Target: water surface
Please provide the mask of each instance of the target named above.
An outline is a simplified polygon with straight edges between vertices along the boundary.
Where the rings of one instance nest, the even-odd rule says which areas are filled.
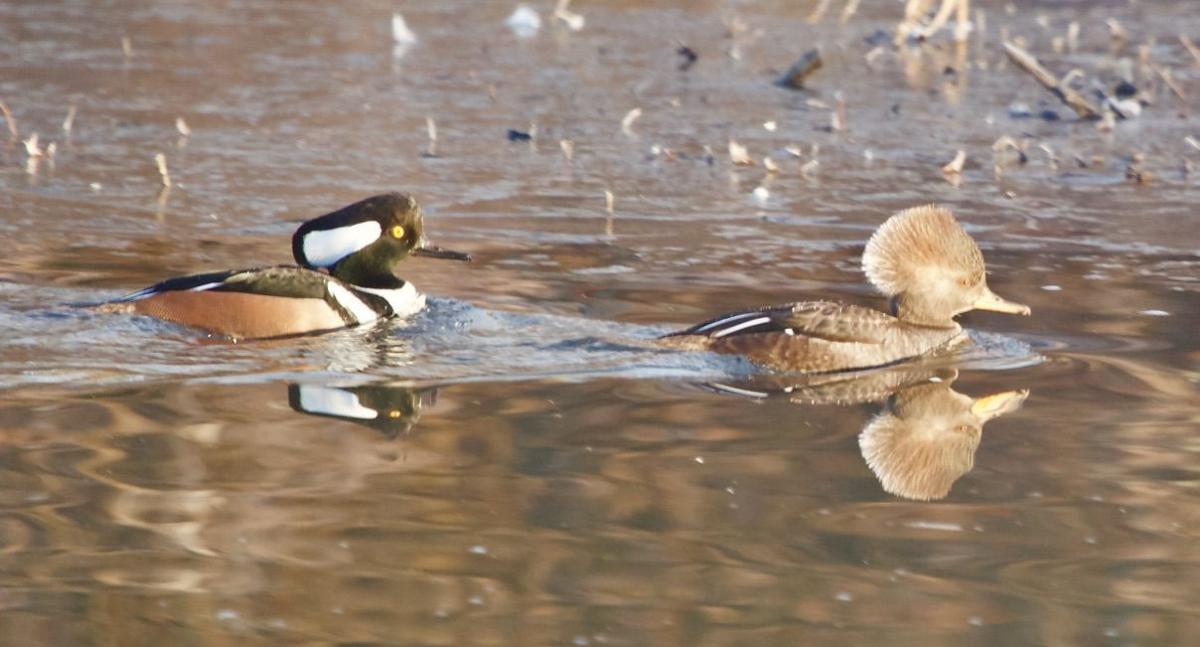
[[[57,144],[55,157],[31,165],[19,139],[0,145],[0,324],[7,334],[0,348],[0,641],[13,644],[337,643],[464,644],[1189,644],[1200,627],[1197,372],[1200,275],[1195,197],[1194,99],[1184,105],[1161,84],[1161,66],[1193,97],[1200,72],[1176,36],[1198,25],[1186,2],[973,3],[986,19],[961,52],[943,34],[920,47],[891,48],[898,3],[866,3],[843,25],[840,2],[812,23],[813,2],[578,2],[586,26],[576,33],[544,13],[540,33],[521,39],[504,26],[508,3],[109,2],[19,2],[0,7],[0,92],[21,134]],[[882,308],[857,268],[865,238],[891,211],[935,200],[952,208],[982,245],[996,293],[1033,307],[1030,319],[980,312],[963,317],[976,344],[958,355],[846,380],[765,377],[738,359],[654,351],[635,342],[728,310],[798,299],[835,299]],[[298,222],[383,190],[408,190],[424,203],[432,240],[476,255],[470,267],[413,259],[402,273],[435,298],[415,320],[292,340],[233,344],[153,321],[95,314],[70,305],[113,297],[174,274],[290,261],[288,237]],[[1075,119],[1002,58],[1000,34],[1018,35],[1059,74],[1077,66],[1109,85],[1127,68],[1155,103],[1107,133]],[[969,398],[1027,391],[1021,406],[954,436]],[[802,93],[771,84],[793,59],[819,43],[826,63]],[[1006,134],[1026,145],[1026,164],[993,158],[992,143]],[[946,182],[939,168],[962,149],[968,156],[960,187]],[[390,14],[400,8],[419,41],[395,46]],[[749,148],[758,165],[734,168],[725,153],[731,137]],[[1012,103],[1060,113],[1058,121],[1010,118]],[[891,431],[911,431],[942,454],[911,453]],[[1075,51],[1053,52],[1071,20],[1082,26]],[[828,129],[839,91],[847,104],[847,130]],[[904,461],[873,459],[867,448],[891,440]],[[162,193],[153,155],[165,153],[174,186]],[[1114,45],[1104,22],[1116,16],[1130,41]],[[426,117],[437,122],[436,156],[427,155]],[[675,50],[684,43],[700,55],[686,71]],[[1150,183],[1125,177],[1136,153]],[[508,142],[508,129],[536,133],[533,142]],[[70,106],[77,108],[69,137],[61,129]],[[782,168],[768,177],[763,155]]]

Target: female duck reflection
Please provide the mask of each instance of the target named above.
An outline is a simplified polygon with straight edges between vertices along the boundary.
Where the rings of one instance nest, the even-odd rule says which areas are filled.
[[[763,398],[783,394],[796,404],[830,404],[847,405],[885,400],[884,408],[866,424],[859,436],[859,445],[864,459],[887,493],[914,500],[934,500],[944,498],[957,480],[973,468],[975,453],[980,443],[983,425],[988,421],[1019,409],[1029,394],[1028,390],[1007,391],[975,399],[950,388],[958,374],[956,370],[911,368],[874,374],[829,376],[797,385],[788,385],[775,381],[766,386],[755,382],[755,389],[709,383],[710,388],[742,396]]]

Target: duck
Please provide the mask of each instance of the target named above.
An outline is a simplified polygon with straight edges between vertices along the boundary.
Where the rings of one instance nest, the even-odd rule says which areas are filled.
[[[412,255],[470,262],[470,255],[430,245],[425,239],[421,209],[414,197],[400,193],[388,193],[370,197],[302,224],[292,235],[292,252],[296,264],[204,273],[172,278],[100,305],[99,312],[143,315],[234,339],[260,339],[316,333],[357,326],[387,318],[412,316],[425,307],[425,295],[394,273],[396,265]]]
[[[869,282],[889,300],[890,312],[830,301],[799,302],[728,313],[683,330],[669,333],[655,340],[658,347],[689,351],[703,351],[738,355],[768,370],[801,373],[826,373],[867,369],[889,365],[963,343],[967,337],[955,317],[973,309],[1029,316],[1030,307],[1003,299],[988,288],[983,256],[977,245],[948,209],[937,205],[925,205],[901,210],[887,219],[868,240],[862,258],[862,268]]]

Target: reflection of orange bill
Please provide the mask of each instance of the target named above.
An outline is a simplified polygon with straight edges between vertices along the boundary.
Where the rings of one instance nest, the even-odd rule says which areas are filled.
[[[979,418],[983,423],[991,419],[1014,411],[1020,407],[1029,394],[1029,390],[1020,390],[1018,391],[1009,391],[983,397],[975,400],[971,406],[972,413]]]

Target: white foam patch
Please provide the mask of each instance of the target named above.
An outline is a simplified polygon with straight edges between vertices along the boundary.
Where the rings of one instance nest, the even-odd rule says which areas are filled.
[[[304,255],[310,264],[317,267],[330,267],[348,255],[364,248],[377,240],[382,232],[381,225],[375,221],[366,221],[357,224],[326,230],[314,230],[304,236],[302,247]]]
[[[354,393],[342,389],[325,387],[313,385],[300,385],[299,390],[300,405],[303,410],[313,413],[368,420],[376,419],[379,414],[375,410],[362,406]]]
[[[426,301],[425,295],[419,293],[411,283],[406,283],[403,287],[396,289],[375,289],[355,286],[355,289],[377,295],[385,299],[389,304],[396,316],[401,317],[407,317],[415,314],[424,308]]]
[[[379,315],[365,302],[334,280],[329,280],[327,284],[327,290],[334,300],[353,316],[357,323],[361,324],[377,319]]]

